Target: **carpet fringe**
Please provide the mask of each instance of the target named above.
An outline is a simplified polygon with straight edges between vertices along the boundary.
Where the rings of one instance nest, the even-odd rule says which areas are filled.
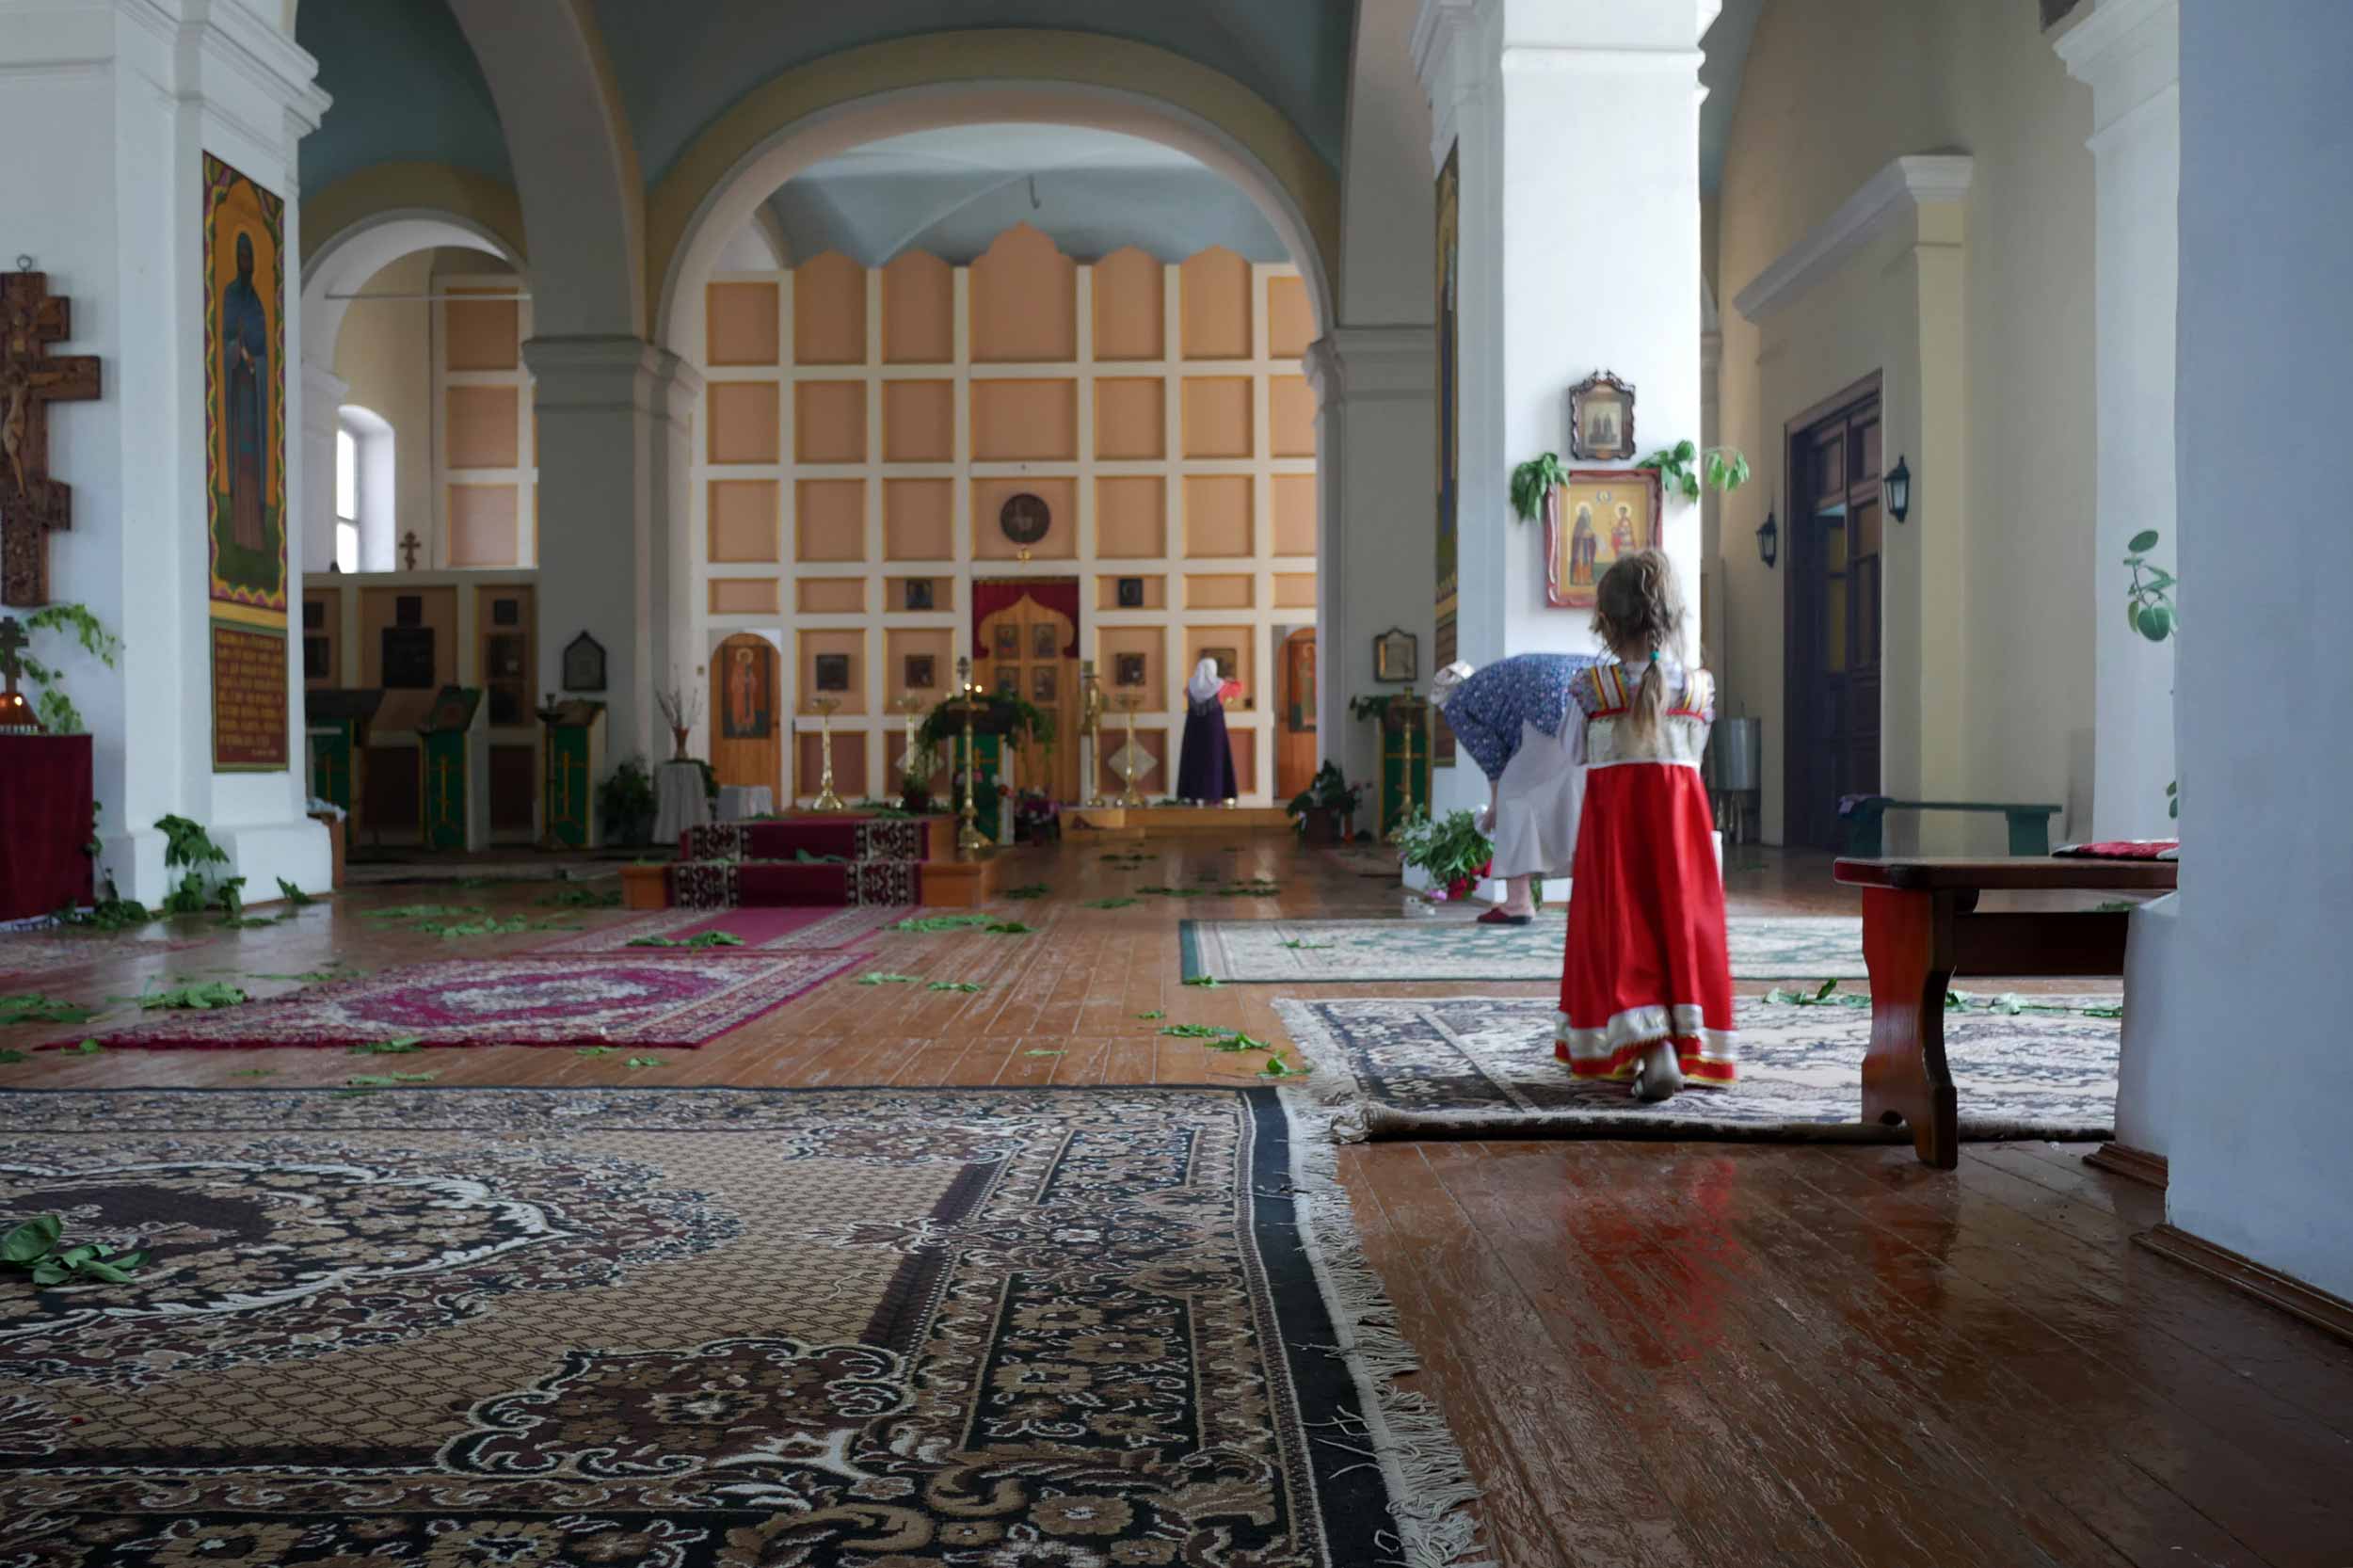
[[[1397,1559],[1407,1568],[1493,1568],[1492,1560],[1479,1555],[1478,1522],[1465,1506],[1481,1495],[1439,1409],[1427,1395],[1398,1387],[1396,1378],[1419,1370],[1418,1359],[1398,1327],[1396,1311],[1379,1276],[1365,1256],[1347,1192],[1339,1181],[1336,1141],[1329,1131],[1331,1108],[1306,1085],[1285,1086],[1280,1093],[1291,1128],[1291,1177],[1302,1241],[1321,1286],[1338,1342],[1364,1400],[1366,1435],[1386,1481],[1397,1539]]]
[[[1293,1108],[1295,1120],[1305,1121],[1332,1144],[1368,1142],[1369,1102],[1347,1063],[1347,1058],[1306,1000],[1278,998],[1272,1004],[1313,1072],[1304,1083],[1287,1086],[1286,1102]]]

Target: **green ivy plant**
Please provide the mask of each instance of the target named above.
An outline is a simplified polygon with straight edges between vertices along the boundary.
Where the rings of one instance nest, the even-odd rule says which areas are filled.
[[[1327,760],[1304,791],[1290,799],[1286,809],[1295,827],[1304,829],[1307,811],[1318,809],[1329,811],[1343,824],[1352,819],[1360,807],[1365,786],[1349,784],[1336,762]]]
[[[1702,452],[1688,439],[1670,449],[1661,449],[1640,460],[1635,467],[1658,470],[1665,492],[1688,503],[1700,499],[1705,485],[1726,494],[1746,483],[1751,476],[1750,464],[1739,449],[1724,445]]]
[[[1547,501],[1555,490],[1569,482],[1570,471],[1557,453],[1548,452],[1514,467],[1510,479],[1510,499],[1514,515],[1522,521],[1535,521],[1544,514]]]
[[[2152,643],[2164,643],[2178,634],[2178,612],[2170,591],[2179,581],[2170,573],[2150,562],[2147,556],[2160,541],[2159,532],[2151,528],[2135,535],[2128,542],[2123,563],[2132,574],[2128,595],[2128,616],[2131,628]],[[2178,780],[2169,781],[2166,788],[2169,819],[2178,820],[2180,805]]]
[[[29,1272],[36,1287],[50,1287],[83,1280],[123,1283],[149,1261],[152,1254],[146,1248],[108,1255],[97,1246],[85,1243],[60,1249],[64,1224],[59,1216],[48,1215],[28,1220],[0,1236],[0,1263]]]
[[[116,667],[122,645],[86,607],[78,603],[54,603],[31,612],[22,618],[27,633],[55,632],[72,635],[85,652],[110,669]],[[64,690],[61,676],[55,666],[28,651],[21,655],[22,673],[40,689],[35,700],[36,715],[44,728],[55,734],[77,734],[88,729],[82,715]]]
[[[169,915],[199,913],[211,902],[207,887],[213,876],[212,867],[228,865],[229,857],[210,838],[202,824],[182,816],[167,815],[156,820],[153,826],[166,835],[165,863],[167,870],[184,868],[178,887],[166,897],[161,912]]]

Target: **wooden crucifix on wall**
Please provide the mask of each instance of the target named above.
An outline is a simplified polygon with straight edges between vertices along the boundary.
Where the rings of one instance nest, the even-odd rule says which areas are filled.
[[[51,402],[93,400],[100,395],[100,363],[96,357],[49,357],[48,344],[71,337],[69,300],[48,295],[44,273],[21,271],[0,274],[0,604],[33,609],[48,602],[48,534],[72,526],[70,488],[48,476],[47,407]]]

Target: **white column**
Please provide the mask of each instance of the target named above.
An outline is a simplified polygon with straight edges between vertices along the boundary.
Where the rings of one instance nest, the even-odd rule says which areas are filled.
[[[654,622],[652,647],[660,651],[652,675],[657,686],[678,685],[688,693],[708,693],[707,652],[696,633],[699,618],[694,598],[700,586],[692,541],[695,416],[701,406],[704,378],[689,362],[670,351],[655,348],[652,375],[651,492],[655,508],[655,579],[649,589],[649,607]],[[707,709],[690,744],[708,758],[712,717]]]
[[[538,657],[543,687],[563,692],[563,649],[585,631],[604,648],[606,690],[576,693],[607,703],[607,744],[613,762],[636,757],[651,765],[668,755],[655,746],[652,692],[666,667],[666,643],[656,638],[656,606],[664,604],[667,552],[652,505],[655,381],[662,355],[642,340],[627,336],[535,337],[523,344],[524,359],[535,378],[539,491]]]
[[[335,559],[336,489],[336,439],[340,424],[340,409],[348,392],[348,384],[327,368],[306,360],[300,367],[304,392],[301,429],[302,504],[299,519],[303,558],[309,570],[325,571]]]
[[[1350,699],[1387,689],[1373,683],[1373,639],[1394,626],[1417,633],[1426,664],[1432,648],[1433,599],[1428,570],[1434,546],[1432,507],[1434,489],[1434,332],[1425,326],[1339,327],[1309,345],[1303,365],[1318,398],[1319,563],[1317,627],[1319,760],[1335,760],[1353,783],[1378,779],[1379,757],[1376,729],[1349,716]]]
[[[1701,438],[1701,219],[1698,166],[1700,37],[1718,8],[1714,0],[1424,0],[1415,37],[1416,59],[1432,104],[1433,170],[1454,151],[1460,176],[1459,362],[1460,366],[1459,657],[1478,665],[1520,651],[1589,649],[1593,645],[1587,614],[1546,607],[1542,528],[1513,520],[1507,502],[1510,468],[1548,449],[1568,456],[1566,391],[1588,375],[1609,369],[1636,387],[1638,436],[1642,451]],[[1668,505],[1663,539],[1696,614],[1701,553],[1699,509]],[[1442,808],[1476,805],[1487,792],[1475,768],[1441,769],[1433,789]],[[1606,211],[1564,197],[1564,181],[1608,190]]]
[[[292,359],[300,344],[296,146],[328,107],[309,56],[246,7],[194,0],[52,0],[35,8],[9,7],[0,29],[0,143],[18,151],[0,162],[0,210],[12,214],[6,255],[27,254],[72,304],[75,337],[53,351],[101,359],[102,399],[52,410],[50,456],[54,476],[73,487],[73,528],[50,541],[52,600],[84,604],[124,642],[116,669],[45,642],[94,739],[103,872],[124,896],[154,904],[167,888],[157,817],[178,813],[204,824],[255,899],[274,897],[277,878],[322,890],[330,868],[326,832],[305,817],[298,632],[286,637],[289,768],[274,773],[214,774],[204,453],[203,254],[200,224],[203,154],[214,153],[284,200],[284,351],[276,366],[289,449],[286,486],[288,619],[297,616],[305,540],[295,518],[303,490],[302,416],[306,386]]]
[[[2103,0],[2055,44],[2072,75],[2092,86],[2096,172],[2097,508],[2095,589],[2089,610],[2095,632],[2095,718],[2092,833],[2099,838],[2169,837],[2166,785],[2174,777],[2173,647],[2152,645],[2130,625],[2123,607],[2130,575],[2122,564],[2132,536],[2152,528],[2161,535],[2154,557],[2169,567],[2176,556],[2175,382],[2181,127],[2178,0]]]

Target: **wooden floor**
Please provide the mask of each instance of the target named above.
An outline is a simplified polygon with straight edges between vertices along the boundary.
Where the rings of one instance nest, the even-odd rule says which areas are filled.
[[[1512,1568],[1576,1564],[2353,1565],[2353,1350],[2137,1247],[2130,1239],[2163,1217],[2157,1193],[2082,1166],[2079,1146],[1970,1145],[1957,1174],[1927,1171],[1905,1149],[1577,1143],[1367,1144],[1341,1151],[1361,1229],[1425,1368],[1412,1381],[1443,1405],[1481,1485],[1488,1544]],[[1147,840],[1133,870],[1092,848],[1024,853],[1008,885],[1045,884],[1052,897],[1004,907],[1038,935],[883,935],[867,968],[983,984],[974,995],[856,985],[846,977],[712,1045],[632,1072],[612,1058],[510,1047],[416,1052],[397,1063],[450,1084],[725,1083],[737,1085],[1241,1082],[1257,1064],[1164,1036],[1144,1012],[1282,1038],[1271,1001],[1315,987],[1180,985],[1178,920],[1391,915],[1401,894],[1376,857],[1299,850],[1285,837]],[[410,886],[360,889],[283,923],[167,955],[110,946],[108,966],[41,984],[48,994],[96,1004],[165,980],[244,978],[257,996],[297,987],[248,977],[447,957],[453,945],[360,919],[360,909],[421,902],[464,903],[583,923],[625,918],[540,908],[549,886]],[[33,1053],[0,1068],[0,1086],[328,1084],[381,1065],[334,1050]],[[1819,913],[1855,908],[1820,858],[1735,851],[1726,879],[1736,913]],[[1254,875],[1276,879],[1277,899],[1144,899],[1107,912],[1081,901]],[[1348,984],[1341,994],[1430,995],[1465,986]],[[535,933],[466,942],[467,955],[528,951]],[[0,1030],[0,1048],[24,1048],[57,1026]],[[1545,985],[1479,983],[1477,993],[1545,995]]]

